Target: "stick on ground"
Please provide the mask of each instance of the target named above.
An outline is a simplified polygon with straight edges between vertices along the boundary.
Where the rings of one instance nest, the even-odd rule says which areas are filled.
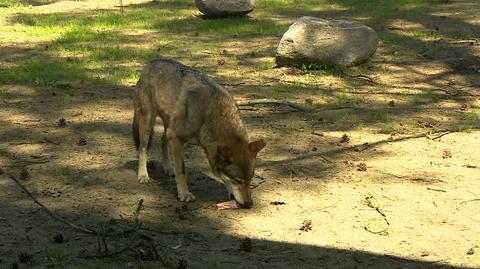
[[[268,99],[254,99],[252,100],[244,100],[238,101],[236,102],[238,106],[244,106],[260,104],[282,104],[292,108],[299,111],[303,111],[307,110],[303,107],[299,105],[292,102],[286,100]]]
[[[124,230],[119,232],[109,233],[106,232],[106,227],[102,225],[98,231],[81,226],[71,222],[63,218],[49,209],[40,202],[38,200],[18,179],[13,176],[8,176],[39,206],[40,206],[43,211],[56,220],[76,230],[86,234],[97,236],[98,248],[99,255],[83,255],[87,258],[104,257],[113,256],[124,252],[128,250],[135,250],[135,248],[141,245],[142,241],[146,243],[152,250],[156,259],[160,258],[159,245],[152,237],[144,233],[139,218],[139,214],[143,206],[143,199],[140,199],[134,213],[134,228]],[[130,234],[134,234],[135,238],[129,240],[130,243],[125,247],[121,249],[113,251],[109,251],[106,239],[108,237],[124,236]],[[103,245],[103,251],[101,250]]]
[[[87,234],[95,235],[98,233],[94,231],[85,227],[77,225],[61,217],[50,210],[37,200],[35,196],[24,186],[20,182],[17,178],[13,176],[9,176],[9,178],[13,180],[34,202],[41,207],[42,210],[50,216],[55,219],[77,230]]]

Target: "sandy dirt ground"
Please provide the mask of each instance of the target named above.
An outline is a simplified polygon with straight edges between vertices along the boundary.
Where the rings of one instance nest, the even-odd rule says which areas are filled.
[[[286,99],[313,108],[302,112],[282,106],[255,106],[241,111],[252,138],[264,138],[269,145],[259,154],[258,168],[252,185],[255,207],[249,210],[216,210],[215,203],[228,199],[224,186],[206,177],[207,166],[204,154],[195,146],[188,146],[186,166],[191,189],[198,201],[186,204],[177,201],[174,179],[163,174],[160,167],[158,137],[154,141],[151,156],[150,172],[153,182],[144,185],[136,182],[136,154],[131,137],[133,82],[113,86],[86,81],[45,89],[32,83],[4,83],[0,85],[0,166],[4,174],[0,176],[0,268],[11,268],[15,262],[22,268],[184,268],[177,265],[181,259],[191,268],[480,268],[480,132],[478,128],[480,44],[444,41],[444,60],[428,60],[413,54],[409,49],[429,40],[381,43],[368,75],[386,87],[341,75],[309,76],[307,71],[287,68],[256,70],[251,65],[273,57],[279,37],[269,36],[261,44],[252,39],[240,41],[225,40],[225,50],[242,60],[233,68],[216,66],[216,56],[205,55],[212,66],[210,74],[226,87],[237,100],[265,97]],[[139,217],[149,235],[158,242],[163,260],[153,260],[148,254],[148,247],[133,249],[112,257],[86,258],[82,256],[97,253],[99,238],[81,233],[53,219],[40,209],[7,175],[21,177],[22,169],[28,171],[29,178],[21,181],[48,208],[71,221],[97,230],[131,224],[139,198],[145,201]],[[394,18],[380,22],[386,31],[397,32],[419,24],[439,26],[447,32],[468,27],[472,33],[480,34],[480,5],[461,2],[433,6],[430,18]],[[42,44],[11,41],[0,46],[0,59],[5,66],[16,57],[43,56]],[[45,12],[73,8],[64,1],[31,8]],[[132,238],[106,239],[111,250],[128,245]],[[254,58],[243,59],[245,52],[237,47],[259,52]],[[18,263],[21,252],[33,256],[28,263]],[[339,17],[362,19],[361,14],[340,13]],[[179,57],[185,64],[196,65],[195,58]],[[81,2],[75,2],[75,8],[97,8]],[[337,107],[323,106],[337,100],[347,99]],[[58,127],[59,118],[66,118],[66,127]],[[64,243],[56,243],[54,238],[61,233]],[[134,63],[132,68],[139,70],[144,63]],[[87,145],[78,145],[81,137]],[[160,121],[156,133],[162,132]]]

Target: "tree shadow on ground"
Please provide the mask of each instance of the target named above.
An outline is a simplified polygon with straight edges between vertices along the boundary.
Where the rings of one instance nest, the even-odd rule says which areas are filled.
[[[147,199],[141,217],[143,226],[154,231],[147,231],[159,244],[163,261],[150,260],[138,261],[138,255],[132,250],[111,258],[93,259],[78,258],[77,255],[96,254],[97,240],[95,236],[86,235],[57,222],[37,208],[33,204],[13,183],[2,186],[9,192],[17,193],[13,198],[2,206],[2,212],[8,216],[12,214],[16,216],[0,222],[0,226],[5,233],[17,236],[5,240],[1,251],[2,259],[0,263],[6,266],[16,262],[20,251],[33,255],[31,266],[49,266],[61,264],[74,267],[81,260],[84,267],[111,268],[129,263],[134,264],[138,263],[149,268],[168,265],[174,267],[180,258],[186,259],[189,266],[193,268],[243,268],[247,267],[282,268],[438,268],[470,268],[465,266],[459,267],[439,262],[428,262],[353,249],[342,249],[331,247],[279,242],[266,239],[251,238],[251,248],[241,246],[244,238],[224,232],[232,228],[224,224],[222,219],[208,218],[203,214],[205,210],[216,210],[210,207],[206,207],[204,202],[195,208],[190,205],[183,209],[180,217],[174,205],[157,204],[154,199]],[[116,227],[113,223],[122,222],[127,227],[132,224],[130,218],[138,195],[126,202],[117,201],[117,197],[110,200],[111,190],[109,195],[101,197],[97,196],[94,202],[71,208],[67,205],[54,210],[57,214],[76,223],[96,230],[100,227]],[[133,239],[128,236],[124,238],[107,239],[111,252],[126,245]],[[67,199],[70,193],[64,192],[60,198],[52,198],[45,194],[37,194],[44,204],[51,208],[58,199]],[[60,233],[64,238],[64,244],[54,243],[53,238]],[[225,212],[224,217],[234,217],[244,212]],[[116,212],[123,215],[122,220],[108,212]],[[31,223],[43,223],[33,227]],[[23,218],[23,222],[18,222],[18,217]],[[308,236],[308,232],[297,231]],[[30,245],[33,239],[37,244]],[[128,212],[128,205],[133,209]],[[155,217],[155,221],[147,220]],[[131,190],[133,194],[139,191]]]
[[[87,108],[94,105],[130,112],[130,89],[92,74],[84,61],[69,61],[45,50],[43,43],[34,48],[37,58],[31,59],[31,51],[23,51],[19,47],[1,48],[0,55],[16,51],[9,64],[0,68],[3,108],[15,114],[43,120],[47,126],[40,126],[20,120],[16,123],[1,123],[0,136],[2,140],[1,156],[9,159],[6,166],[15,173],[25,164],[19,160],[33,160],[29,153],[12,152],[14,143],[45,141],[44,137],[61,144],[57,145],[46,141],[45,149],[65,154],[44,167],[39,164],[29,164],[38,175],[46,174],[45,179],[31,181],[28,186],[39,192],[51,185],[67,188],[62,197],[69,202],[58,210],[63,216],[94,226],[115,216],[117,206],[123,206],[122,213],[131,212],[138,196],[148,196],[145,226],[174,230],[172,234],[164,234],[156,237],[166,251],[171,251],[173,256],[201,256],[203,259],[188,259],[193,268],[243,268],[247,267],[294,268],[461,268],[452,266],[365,252],[353,249],[345,250],[327,246],[323,247],[279,242],[265,239],[254,239],[252,252],[240,252],[238,245],[242,238],[230,234],[239,227],[223,225],[222,220],[205,217],[215,213],[212,202],[223,198],[224,188],[204,178],[198,163],[204,161],[196,149],[189,151],[191,166],[189,174],[193,189],[198,190],[199,200],[186,220],[179,220],[173,210],[181,205],[175,200],[175,183],[157,171],[151,174],[157,179],[150,185],[138,185],[135,180],[136,161],[132,161],[136,150],[125,141],[130,139],[130,123],[117,122],[113,119],[93,119],[79,123],[72,115],[78,111],[95,110],[99,107]],[[280,82],[269,87],[252,87],[251,91],[260,90],[262,95],[270,88],[272,95],[277,88],[285,88],[280,97],[299,100],[310,95],[318,95],[330,98],[339,105],[358,106],[355,112],[335,111],[321,111],[321,105],[303,113],[280,113],[274,110],[258,114],[244,113],[247,122],[253,131],[272,128],[270,135],[279,133],[285,140],[290,137],[293,142],[298,128],[286,124],[306,121],[308,128],[326,131],[350,131],[357,127],[354,123],[374,124],[384,122],[386,113],[393,119],[419,116],[418,104],[414,102],[398,105],[391,109],[381,101],[370,103],[359,102],[353,97],[342,97],[336,88],[319,88],[306,85],[292,85]],[[18,251],[27,248],[37,252],[27,231],[33,222],[37,237],[45,246],[39,251],[52,247],[50,235],[58,229],[73,238],[67,245],[80,253],[83,246],[91,249],[97,238],[77,238],[74,231],[68,231],[31,207],[15,187],[8,187],[2,195],[8,196],[0,209],[3,216],[11,216],[4,222],[0,218],[0,224],[5,227],[5,234],[11,235],[1,248],[2,263],[6,264],[14,261]],[[285,142],[268,144],[274,154],[285,154],[286,159],[278,161],[260,161],[259,167],[274,169],[273,175],[286,180],[297,163],[304,162],[315,167],[304,173],[327,183],[329,178],[318,172],[336,173],[342,168],[337,164],[327,164],[320,156],[325,155],[335,160],[354,148],[328,145],[340,138],[327,135],[319,142],[329,148],[315,152],[289,153],[293,147]],[[175,33],[188,39],[198,30],[212,40],[218,30],[232,41],[238,36],[257,37],[264,33],[271,35],[286,25],[260,19],[267,31],[255,29],[255,21],[248,19],[227,19],[222,23],[230,28],[222,32],[221,25],[215,27],[195,17],[158,23],[155,29],[163,33]],[[115,48],[117,42],[135,43],[143,40],[120,34],[87,32],[80,38],[81,31],[71,31],[54,41],[54,45],[66,45],[78,50],[87,43],[103,39],[106,49],[101,48],[95,57],[103,61],[111,60],[123,62],[149,58],[158,54],[149,49],[132,50],[128,51]],[[418,48],[431,46],[427,42],[395,34],[389,37],[404,49],[421,52]],[[424,105],[436,105],[446,96],[428,89],[419,94],[390,93],[399,97],[429,94]],[[92,139],[87,147],[80,149],[76,143],[81,132],[103,134],[98,138]],[[71,154],[84,154],[96,159],[90,162],[67,165],[63,163]],[[473,56],[468,49],[447,45],[451,57],[462,55]],[[39,17],[35,24],[47,23],[49,18],[24,14],[11,22],[31,21],[33,16]],[[149,4],[157,8],[178,8],[179,1],[166,1]],[[58,80],[83,81],[79,87],[64,87],[55,84]],[[65,129],[57,130],[56,121],[67,114],[70,121]],[[71,265],[79,260],[65,250],[59,256]],[[462,123],[462,116],[457,116],[443,123],[458,128]],[[66,13],[58,15],[58,22],[67,22],[74,15]],[[365,159],[385,156],[385,152],[377,151],[365,155]],[[50,205],[60,204],[59,199],[43,195]],[[126,255],[119,258],[123,262],[136,262],[136,257]],[[80,18],[83,14],[77,14],[76,23],[88,23],[92,18]],[[231,218],[246,212],[218,213]],[[393,141],[381,140],[371,142],[372,147]],[[174,252],[170,247],[178,245],[179,237],[184,245]],[[113,161],[107,164],[100,159],[104,156],[112,157]],[[42,252],[40,262],[53,255]],[[93,267],[98,260],[82,260]],[[200,239],[189,237],[189,233],[200,233]],[[123,151],[109,150],[105,147],[120,147]],[[457,20],[456,26],[472,26]],[[260,51],[257,55],[266,56],[270,50]],[[185,2],[180,8],[189,8],[193,4]],[[113,138],[119,139],[116,144],[106,144]],[[232,90],[240,95],[249,85],[242,89]],[[386,94],[379,89],[368,94]],[[161,264],[149,261],[147,265],[154,267]],[[433,53],[435,60],[448,62]],[[327,13],[349,17],[348,13]],[[81,168],[88,165],[97,164],[97,168]],[[378,23],[386,25],[390,19],[385,19]],[[12,90],[15,86],[25,87],[18,91]],[[117,197],[125,197],[126,201],[119,201]],[[74,204],[76,209],[72,210],[68,203]],[[320,16],[326,13],[311,11]],[[103,111],[94,111],[101,116]],[[108,57],[113,53],[119,57]],[[222,79],[230,79],[225,74]],[[121,67],[126,70],[133,67]]]

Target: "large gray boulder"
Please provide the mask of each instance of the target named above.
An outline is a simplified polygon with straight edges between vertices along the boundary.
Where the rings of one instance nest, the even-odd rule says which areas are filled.
[[[255,0],[194,0],[197,7],[205,16],[210,17],[216,17],[239,16],[244,15],[252,11],[255,4]]]
[[[373,55],[377,48],[377,35],[373,29],[358,22],[337,20],[328,20],[314,17],[304,16],[292,24],[282,38],[277,49],[276,56],[276,62],[278,66],[285,66],[303,64],[319,64],[339,66],[348,66],[363,62]]]

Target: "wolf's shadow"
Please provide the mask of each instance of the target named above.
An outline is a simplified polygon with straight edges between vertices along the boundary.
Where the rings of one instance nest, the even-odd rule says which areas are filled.
[[[187,167],[186,172],[190,191],[202,202],[217,202],[224,201],[229,198],[226,189],[223,184],[220,183],[211,178],[202,170],[196,167]],[[156,160],[148,160],[147,167],[150,179],[156,182],[175,196],[177,195],[176,190],[176,184],[175,179],[164,172],[160,161]],[[135,171],[136,172],[138,168],[138,160],[130,160],[125,163],[124,168]]]

